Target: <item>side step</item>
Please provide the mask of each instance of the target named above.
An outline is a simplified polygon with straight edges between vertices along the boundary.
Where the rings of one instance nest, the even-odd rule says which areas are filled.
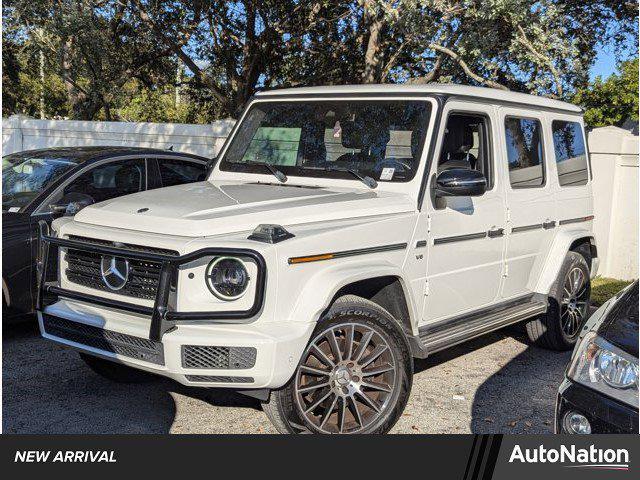
[[[504,304],[463,316],[456,317],[438,322],[431,325],[427,325],[420,329],[419,335],[423,348],[430,354],[447,348],[504,327],[536,316],[545,313],[547,309],[547,300],[536,296],[509,302]]]

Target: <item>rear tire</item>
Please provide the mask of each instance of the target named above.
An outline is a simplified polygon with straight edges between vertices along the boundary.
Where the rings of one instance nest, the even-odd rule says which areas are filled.
[[[586,259],[579,252],[569,251],[560,270],[558,277],[549,294],[547,312],[543,315],[526,323],[527,335],[534,344],[551,350],[564,351],[572,349],[576,342],[589,313],[591,288],[590,279],[590,272]]]
[[[375,304],[360,297],[349,295],[338,299],[319,322],[292,378],[285,386],[272,392],[269,401],[263,404],[263,409],[279,433],[386,433],[393,427],[405,408],[411,388],[413,369],[412,359],[406,337],[397,322],[387,311]]]
[[[80,357],[87,365],[90,369],[99,375],[111,381],[118,383],[145,383],[153,380],[155,378],[152,374],[108,360],[82,353],[79,353]]]

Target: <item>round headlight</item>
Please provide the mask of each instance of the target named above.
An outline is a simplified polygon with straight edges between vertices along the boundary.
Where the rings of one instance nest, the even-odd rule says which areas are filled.
[[[230,257],[220,257],[211,261],[208,266],[206,272],[206,282],[209,289],[215,296],[223,300],[228,301],[234,300],[239,298],[246,292],[249,281],[249,275],[244,265],[239,259]]]

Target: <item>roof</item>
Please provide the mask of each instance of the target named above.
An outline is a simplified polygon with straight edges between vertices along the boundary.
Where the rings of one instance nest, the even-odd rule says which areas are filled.
[[[372,94],[377,93],[382,95],[393,94],[442,94],[451,96],[472,97],[495,101],[531,105],[544,108],[548,108],[578,113],[582,112],[581,108],[573,104],[539,96],[485,87],[479,87],[449,84],[430,83],[428,84],[375,84],[308,87],[290,88],[267,90],[257,93],[256,97],[275,97],[297,95],[323,95]]]
[[[208,158],[192,154],[162,149],[139,147],[111,146],[82,146],[80,147],[60,147],[22,151],[10,154],[13,158],[17,156],[32,157],[63,158],[78,164],[107,158],[134,155],[170,155],[178,157],[187,157],[204,161]]]

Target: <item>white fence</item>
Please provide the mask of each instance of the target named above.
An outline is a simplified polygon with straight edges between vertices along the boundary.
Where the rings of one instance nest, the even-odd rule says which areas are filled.
[[[601,262],[599,273],[603,276],[628,280],[638,278],[638,269],[639,189],[638,185],[639,177],[639,150],[638,137],[625,130],[615,127],[595,128],[589,135],[588,141],[594,180],[594,201],[595,229],[598,245],[598,252]]]
[[[66,146],[111,145],[150,147],[164,149],[172,147],[174,151],[181,151],[201,155],[209,158],[216,155],[234,124],[234,120],[224,120],[205,125],[114,122],[75,121],[55,120],[38,120],[16,115],[2,121],[2,154],[4,155],[18,151],[42,148]]]
[[[633,279],[638,277],[638,220],[639,215],[638,194],[638,137],[625,130],[614,127],[605,127],[592,130],[588,140],[594,177],[595,229],[601,261],[600,275],[622,279]],[[2,155],[17,151],[58,146],[107,145],[120,145],[165,148],[172,146],[174,150],[198,154],[208,157],[216,155],[233,126],[234,120],[225,120],[206,125],[42,120],[14,116],[2,121]]]

